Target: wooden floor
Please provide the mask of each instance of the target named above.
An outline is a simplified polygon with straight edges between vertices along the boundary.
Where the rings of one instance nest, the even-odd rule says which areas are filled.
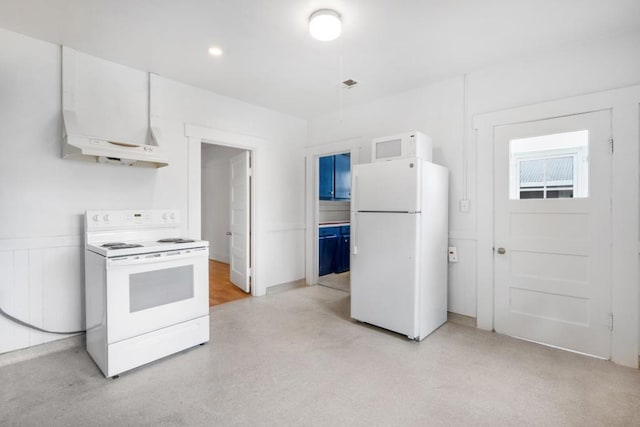
[[[209,307],[240,299],[250,297],[251,295],[244,292],[230,282],[230,268],[229,264],[224,263],[212,260],[209,260]]]

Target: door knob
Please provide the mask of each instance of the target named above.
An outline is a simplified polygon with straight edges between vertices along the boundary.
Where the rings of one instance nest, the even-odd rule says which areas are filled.
[[[506,252],[505,248],[501,247],[497,249],[498,254],[502,254],[501,255],[506,253]]]
[[[230,232],[226,232],[227,237],[228,236],[231,236],[233,234]]]

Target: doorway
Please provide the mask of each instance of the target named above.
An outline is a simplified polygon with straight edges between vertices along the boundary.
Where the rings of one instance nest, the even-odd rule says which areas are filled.
[[[318,241],[317,260],[318,284],[341,291],[350,292],[350,229],[351,173],[351,153],[347,152],[320,156],[317,159],[317,168],[318,172],[316,181],[318,218]]]
[[[495,127],[494,140],[494,212],[495,330],[501,333],[607,359],[611,357],[612,310],[611,305],[611,174],[610,138],[611,118],[608,110]]]
[[[249,150],[207,143],[202,143],[201,148],[201,221],[202,239],[209,241],[209,305],[213,306],[233,301],[251,296],[251,280],[250,276],[251,254],[250,246],[251,202],[251,179],[250,175],[251,163],[251,154]]]

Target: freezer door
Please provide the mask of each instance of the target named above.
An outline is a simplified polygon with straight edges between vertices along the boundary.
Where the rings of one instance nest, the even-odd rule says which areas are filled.
[[[352,216],[351,234],[352,242],[351,273],[351,317],[360,321],[372,324],[413,338],[419,336],[417,317],[417,285],[418,271],[417,262],[418,258],[419,214],[385,213],[366,213],[354,212]]]
[[[352,211],[401,212],[420,212],[420,180],[422,165],[422,161],[415,159],[401,159],[358,165],[354,165],[352,173]]]

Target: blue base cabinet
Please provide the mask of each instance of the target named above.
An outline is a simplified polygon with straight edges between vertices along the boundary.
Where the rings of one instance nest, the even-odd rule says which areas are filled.
[[[349,271],[350,265],[350,226],[343,226],[339,227],[323,227],[319,229],[319,275],[321,276],[332,273],[340,273]]]
[[[339,238],[334,271],[336,273],[341,273],[349,271],[350,265],[350,226],[343,226],[339,228],[341,232]]]
[[[324,227],[319,229],[319,274],[320,276],[332,273],[335,267],[335,254],[338,247],[340,230],[339,227]]]

